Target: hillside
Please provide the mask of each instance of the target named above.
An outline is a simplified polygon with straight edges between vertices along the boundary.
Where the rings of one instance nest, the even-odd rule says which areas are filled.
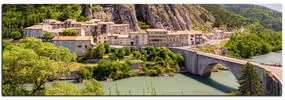
[[[250,19],[255,22],[259,22],[260,24],[266,28],[272,29],[276,31],[282,31],[282,12],[280,12],[261,6],[257,5],[243,4],[227,4],[222,6],[226,9],[240,15]]]
[[[244,26],[250,23],[250,19],[242,16],[238,14],[232,13],[234,12],[229,11],[222,6],[223,5],[211,4],[202,4],[201,6],[205,8],[207,10],[214,15],[215,21],[215,22],[213,26],[214,27],[223,27],[240,28],[242,26]]]

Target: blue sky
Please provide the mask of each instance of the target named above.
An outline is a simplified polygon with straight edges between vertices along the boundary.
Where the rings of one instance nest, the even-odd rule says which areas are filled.
[[[274,10],[282,12],[282,4],[259,4],[257,5],[261,5]]]

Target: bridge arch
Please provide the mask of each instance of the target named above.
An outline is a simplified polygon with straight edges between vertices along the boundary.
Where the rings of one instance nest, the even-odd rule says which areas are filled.
[[[198,55],[198,62],[197,67],[198,65],[198,71],[200,76],[210,76],[212,72],[212,68],[215,66],[213,65],[220,64],[226,67],[235,77],[237,80],[241,75],[240,70],[241,70],[243,65],[222,60],[209,57],[201,55]]]

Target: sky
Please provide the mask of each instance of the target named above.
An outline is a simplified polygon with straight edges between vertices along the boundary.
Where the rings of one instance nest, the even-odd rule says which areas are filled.
[[[282,4],[258,4],[264,6],[271,9],[282,12]]]

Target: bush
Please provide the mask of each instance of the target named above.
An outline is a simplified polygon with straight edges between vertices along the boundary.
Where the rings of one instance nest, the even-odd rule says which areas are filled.
[[[77,62],[84,62],[82,61],[86,59],[83,57],[77,57]]]
[[[140,58],[141,57],[141,53],[138,51],[134,51],[133,54],[134,57]]]
[[[17,40],[21,38],[22,36],[22,34],[18,31],[13,31],[12,33],[11,31],[10,38]]]
[[[127,56],[131,54],[131,48],[128,46],[124,46],[123,49],[125,52],[126,57]]]
[[[77,31],[73,29],[67,29],[63,31],[62,34],[64,36],[76,36],[77,35]]]
[[[45,36],[43,38],[47,40],[49,40],[53,38],[52,34],[50,32],[46,32],[42,35]]]
[[[89,66],[81,66],[78,71],[78,73],[83,80],[84,78],[84,80],[92,78],[93,74],[93,68]]]

